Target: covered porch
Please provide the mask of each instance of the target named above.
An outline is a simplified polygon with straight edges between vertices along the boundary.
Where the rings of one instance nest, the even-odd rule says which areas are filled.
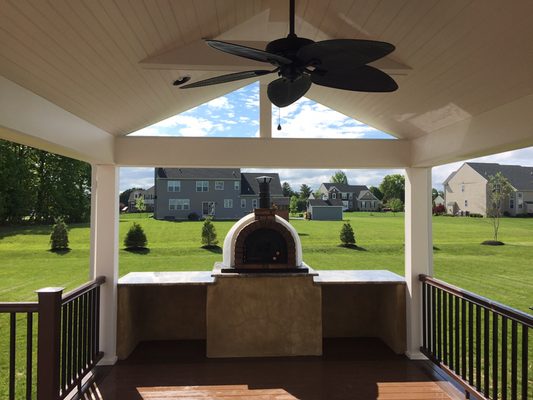
[[[296,398],[350,398],[349,389],[362,390],[368,398],[386,398],[388,390],[401,392],[412,382],[426,382],[412,390],[433,391],[445,398],[453,392],[435,383],[443,381],[422,371],[416,361],[430,358],[461,380],[471,395],[497,399],[502,387],[512,386],[510,398],[528,398],[528,331],[532,326],[530,315],[514,313],[456,290],[432,284],[424,288],[419,276],[433,276],[433,251],[431,217],[431,168],[441,164],[533,146],[533,78],[530,67],[533,63],[532,3],[523,0],[512,5],[478,0],[449,2],[408,0],[393,2],[326,1],[297,1],[297,33],[318,41],[330,38],[378,38],[395,44],[397,50],[377,66],[397,79],[400,89],[389,95],[341,91],[314,85],[306,97],[397,137],[390,140],[304,138],[279,138],[272,130],[272,107],[267,94],[268,79],[260,78],[258,138],[141,137],[127,134],[235,90],[252,80],[229,83],[185,92],[172,88],[172,82],[186,75],[196,80],[257,67],[257,63],[225,56],[207,48],[201,38],[248,42],[258,47],[287,33],[286,2],[274,0],[210,2],[112,2],[101,3],[6,1],[2,6],[0,77],[0,138],[86,161],[92,164],[91,255],[88,280],[99,286],[98,302],[92,293],[84,301],[94,338],[83,343],[90,343],[89,371],[97,360],[102,367],[117,364],[117,311],[119,235],[119,168],[124,166],[291,168],[398,168],[405,170],[405,323],[406,356],[393,355],[381,343],[345,340],[328,342],[321,360],[205,360],[201,354],[202,343],[184,347],[182,343],[142,343],[130,360],[119,363],[103,376],[101,392],[104,399],[121,398],[122,391],[135,397],[133,387],[234,385],[236,390],[281,390]],[[39,399],[57,399],[71,383],[59,370],[61,320],[56,311],[70,300],[57,295],[51,302],[54,334],[43,337],[55,352],[41,355],[53,376],[39,375],[38,387]],[[486,342],[498,349],[500,329],[509,329],[515,339],[509,345],[515,357],[508,381],[501,372],[503,358],[490,359]],[[175,381],[147,371],[152,365],[155,371],[169,370],[180,376]],[[486,367],[482,380],[469,365],[478,361]],[[459,349],[464,360],[450,365],[448,355]],[[17,307],[17,312],[42,312],[35,304]],[[297,368],[308,372],[309,385],[304,388]],[[280,387],[262,376],[279,372]],[[485,336],[472,346],[481,329],[470,330],[469,326],[483,326]],[[247,383],[234,376],[239,369],[246,369]],[[210,373],[225,373],[225,379],[216,379]],[[368,372],[368,382],[355,372]]]

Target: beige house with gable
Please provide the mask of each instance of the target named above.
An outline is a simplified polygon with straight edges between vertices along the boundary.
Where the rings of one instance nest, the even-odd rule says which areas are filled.
[[[487,186],[489,177],[500,172],[508,179],[514,190],[510,197],[504,203],[503,211],[513,216],[524,214],[533,214],[533,167],[525,167],[513,165],[502,165],[495,163],[464,163],[459,169],[451,174],[444,182],[446,210],[448,214],[458,215],[462,214],[481,214],[486,216],[489,196]]]

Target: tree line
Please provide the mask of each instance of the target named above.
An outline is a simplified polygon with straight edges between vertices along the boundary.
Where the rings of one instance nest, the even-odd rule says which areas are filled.
[[[61,216],[65,222],[87,222],[90,218],[91,167],[87,163],[7,141],[0,140],[0,224],[39,223],[51,223]]]

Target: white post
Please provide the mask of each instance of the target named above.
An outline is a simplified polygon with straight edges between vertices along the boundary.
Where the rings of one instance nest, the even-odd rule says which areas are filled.
[[[272,106],[267,94],[267,88],[268,84],[260,81],[260,94],[259,98],[260,120],[260,138],[265,139],[270,139],[272,136]]]
[[[407,168],[405,183],[405,277],[407,285],[407,297],[406,301],[407,313],[407,350],[406,355],[411,359],[426,359],[419,349],[422,344],[422,296],[421,283],[419,279],[419,274],[433,275],[432,217],[432,191],[431,168]]]
[[[117,297],[118,264],[119,190],[119,168],[112,165],[92,165],[91,234],[90,276],[92,280],[98,276],[105,276],[106,282],[101,288],[100,311],[100,350],[104,352],[104,357],[98,365],[113,365],[116,361],[116,331]]]

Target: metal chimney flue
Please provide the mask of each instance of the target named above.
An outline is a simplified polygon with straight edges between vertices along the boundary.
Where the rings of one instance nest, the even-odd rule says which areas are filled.
[[[271,205],[270,190],[270,183],[273,177],[265,176],[261,176],[256,178],[256,179],[259,184],[259,208],[265,209],[269,209]]]

